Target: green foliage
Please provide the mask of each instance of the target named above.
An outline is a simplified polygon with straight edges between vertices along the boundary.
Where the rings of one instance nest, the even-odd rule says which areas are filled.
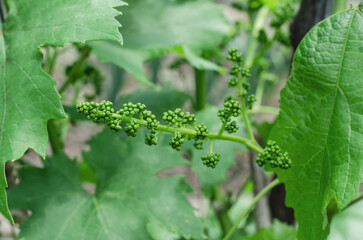
[[[363,201],[361,200],[344,209],[341,213],[334,216],[331,223],[331,232],[327,239],[332,240],[343,240],[347,239],[352,240],[360,240],[362,236],[363,232],[362,226],[363,224]]]
[[[0,97],[1,101],[0,120],[0,164],[3,170],[5,161],[15,160],[21,157],[28,148],[32,148],[43,157],[45,157],[48,139],[46,123],[50,119],[65,117],[59,96],[54,87],[55,81],[41,69],[42,57],[38,47],[47,45],[62,46],[69,42],[83,42],[90,40],[109,39],[119,43],[123,41],[117,27],[121,25],[113,19],[119,12],[111,8],[126,4],[118,0],[103,1],[99,0],[54,0],[45,5],[44,1],[34,0],[27,1],[25,6],[21,0],[8,1],[9,11],[8,16],[2,27],[1,41],[1,72]],[[1,204],[0,211],[9,219],[12,219],[7,209],[5,191],[6,181],[2,171],[0,182],[0,198]]]
[[[184,195],[189,189],[183,181],[182,176],[162,177],[155,177],[157,173],[163,169],[187,164],[178,153],[163,145],[153,148],[144,145],[140,138],[123,141],[105,130],[89,142],[91,151],[83,153],[83,158],[95,172],[97,177],[95,194],[87,193],[82,187],[80,180],[78,163],[69,159],[63,154],[47,159],[44,163],[44,169],[28,167],[21,171],[22,183],[17,187],[9,191],[10,207],[31,209],[33,215],[21,225],[21,237],[28,239],[97,239],[101,238],[120,239],[120,235],[125,239],[153,239],[160,234],[167,234],[178,238],[195,239],[203,239],[202,226],[199,220],[194,216],[192,208],[186,200]],[[159,158],[162,151],[163,158]],[[41,232],[39,226],[43,226]]]
[[[362,72],[363,60],[361,35],[362,37],[363,14],[361,9],[351,8],[322,21],[307,34],[300,44],[295,54],[290,78],[281,94],[281,111],[269,138],[275,140],[284,150],[288,151],[293,162],[292,168],[288,171],[277,171],[279,179],[285,183],[287,195],[286,203],[294,208],[299,225],[299,239],[325,239],[329,232],[325,210],[330,201],[335,200],[339,210],[343,210],[358,193],[359,185],[363,181],[362,162],[363,157],[362,146],[363,140],[362,115],[363,103]]]
[[[268,228],[262,228],[259,232],[252,236],[243,238],[239,238],[238,240],[289,240],[296,240],[297,238],[297,233],[296,229],[292,228],[292,227],[278,221],[279,220],[274,220],[273,225]]]
[[[213,51],[218,49],[216,47],[230,31],[230,25],[223,15],[223,7],[208,0],[202,1],[138,0],[132,0],[126,9],[122,9],[124,14],[117,19],[124,25],[121,31],[125,39],[123,48],[110,42],[99,42],[89,43],[93,50],[100,60],[114,63],[130,73],[139,81],[148,85],[152,85],[146,75],[143,67],[143,63],[149,60],[162,56],[166,53],[173,52],[184,58],[196,68],[223,71],[221,67],[212,62],[202,58],[203,51]]]

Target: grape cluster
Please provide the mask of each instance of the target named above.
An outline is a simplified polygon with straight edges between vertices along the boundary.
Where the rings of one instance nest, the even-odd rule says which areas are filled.
[[[238,78],[240,74],[243,70],[242,65],[243,60],[242,58],[243,54],[238,52],[239,51],[235,48],[232,48],[228,50],[227,60],[232,61],[234,64],[231,69],[230,74],[231,75]],[[239,81],[235,78],[229,81],[229,85],[232,86],[236,86],[238,82]]]
[[[292,162],[290,158],[289,157],[287,152],[283,153],[282,152],[279,146],[273,141],[268,141],[267,145],[264,149],[263,153],[260,153],[257,158],[256,161],[259,166],[262,166],[268,163],[272,168],[274,168],[278,167],[282,169],[287,169],[291,167]]]
[[[130,102],[128,103],[123,104],[123,108],[116,112],[117,114],[130,117],[134,116],[136,114],[140,114],[146,107],[145,105],[140,103],[134,104]]]
[[[253,109],[252,108],[253,103],[257,101],[256,97],[254,96],[256,95],[251,94],[253,95],[251,95],[247,97],[248,107],[249,109]]]
[[[174,110],[176,111],[167,110],[169,111],[163,113],[163,117],[162,117],[164,121],[167,125],[176,125],[177,127],[181,127],[181,125],[185,125],[187,124],[192,125],[196,122],[195,115],[192,114],[188,112],[182,112],[180,108],[178,108]]]
[[[151,129],[151,132],[150,133],[146,133],[145,136],[145,144],[150,145],[148,146],[156,145],[158,144],[157,137],[158,132],[157,129]]]
[[[172,148],[177,150],[178,151],[182,150],[181,149],[182,144],[187,140],[185,138],[181,133],[177,132],[176,132],[174,136],[171,140],[170,143],[169,143]]]
[[[156,129],[159,125],[159,121],[156,120],[156,116],[151,113],[153,112],[146,110],[142,112],[142,116],[143,120],[145,120],[147,123],[146,128],[147,126],[147,129],[151,130]]]
[[[209,132],[206,125],[204,124],[199,124],[199,125],[195,127],[196,134],[195,134],[194,138],[195,142],[194,143],[194,147],[197,149],[202,149],[203,147],[204,140],[207,138]]]
[[[294,16],[294,7],[292,3],[291,2],[287,2],[275,9],[274,14],[271,21],[271,27],[278,28],[279,28],[291,18]]]
[[[242,63],[242,58],[243,54],[238,52],[238,49],[234,48],[230,48],[228,51],[227,60],[231,61],[235,63]]]
[[[121,130],[122,130],[121,124],[122,122],[121,120],[113,117],[112,114],[114,114],[113,104],[111,102],[107,101],[103,101],[100,103],[90,102],[82,103],[78,104],[76,108],[78,112],[84,114],[88,120],[92,120],[93,122],[98,123],[106,122],[108,126],[113,132],[117,132]]]
[[[226,124],[225,130],[229,133],[233,133],[237,132],[239,128],[236,121],[234,121],[230,122],[227,126]]]
[[[209,132],[206,125],[204,124],[200,124],[196,127],[195,131],[196,129],[195,139],[198,140],[202,140],[206,139],[206,136],[207,138]]]
[[[235,78],[231,78],[228,82],[228,87],[233,87],[237,86],[238,82],[239,81]]]
[[[133,137],[137,137],[136,136],[137,129],[141,126],[134,120],[133,119],[130,123],[126,124],[126,126],[124,128],[125,133],[129,136]]]
[[[208,167],[215,168],[216,166],[219,162],[221,157],[219,153],[211,153],[205,156],[203,156],[202,155],[201,160],[204,162],[202,163]]]
[[[244,68],[241,70],[241,74],[242,76],[247,78],[251,76],[251,72],[249,68]]]
[[[231,121],[231,117],[238,117],[241,113],[241,107],[238,101],[232,98],[233,97],[229,97],[225,99],[224,103],[224,107],[223,109],[219,109],[217,116],[221,119],[222,123],[227,123]]]

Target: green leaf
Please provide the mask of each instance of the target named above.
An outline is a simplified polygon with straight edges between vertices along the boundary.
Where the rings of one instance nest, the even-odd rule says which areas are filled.
[[[194,238],[199,239],[203,238],[202,226],[198,218],[194,216],[192,208],[187,201],[184,195],[189,188],[185,183],[182,176],[159,177],[155,175],[163,169],[186,164],[179,154],[168,146],[148,147],[142,141],[143,136],[122,141],[115,135],[106,130],[95,137],[89,142],[91,150],[83,154],[84,159],[94,170],[97,177],[96,190],[94,194],[87,193],[82,187],[80,180],[80,171],[78,163],[69,159],[64,155],[53,157],[44,161],[45,169],[29,168],[20,171],[21,182],[19,186],[8,191],[11,207],[16,208],[26,208],[32,210],[32,216],[21,225],[20,238],[29,239],[139,239],[151,239],[149,233],[153,236],[160,236],[169,233],[170,236],[178,235],[187,239]],[[42,225],[42,232],[38,227]]]
[[[193,149],[192,164],[192,170],[198,173],[198,176],[201,188],[205,196],[210,197],[215,189],[220,183],[226,179],[226,173],[227,169],[235,164],[235,154],[237,149],[247,149],[244,145],[227,141],[220,141],[216,140],[213,145],[213,152],[221,154],[221,160],[218,164],[214,169],[206,167],[201,160],[201,156],[209,154],[209,145],[210,141],[207,141],[204,145],[204,150],[199,150]],[[217,116],[218,108],[209,106],[197,113],[196,118],[198,123],[205,123],[208,127],[208,132],[218,132],[222,124],[220,120]],[[236,134],[242,135],[241,130],[239,130]],[[240,129],[243,127],[244,126],[240,126]]]
[[[334,216],[332,220],[331,227],[331,232],[328,238],[330,240],[347,240],[345,239],[354,240],[361,240],[363,235],[363,201],[358,201],[360,202],[355,203],[347,208],[342,212]]]
[[[363,15],[360,9],[352,8],[331,17],[321,22],[308,33],[300,44],[295,54],[290,78],[281,94],[281,112],[270,135],[271,139],[276,140],[281,147],[290,154],[294,166],[288,171],[277,170],[278,178],[285,183],[287,194],[286,203],[295,209],[295,215],[299,223],[299,239],[325,239],[330,228],[326,224],[325,209],[331,200],[336,201],[339,210],[344,209],[358,192],[358,188],[363,179],[363,153],[362,149],[363,139],[363,67],[363,47],[362,43],[363,29]]]
[[[252,236],[243,238],[239,238],[239,240],[291,240],[296,240],[297,238],[297,230],[292,227],[278,221],[279,220],[274,220],[273,225],[268,228],[262,228],[259,232]]]
[[[50,119],[65,117],[59,95],[53,86],[57,83],[41,69],[42,57],[39,47],[47,44],[61,46],[69,42],[84,42],[88,40],[108,39],[121,42],[121,36],[118,30],[120,24],[113,18],[120,13],[112,8],[126,3],[118,0],[54,0],[46,2],[38,0],[31,0],[25,1],[14,0],[7,2],[9,6],[9,14],[1,29],[0,46],[0,56],[2,60],[0,64],[0,107],[0,164],[3,168],[6,161],[19,159],[29,147],[45,158],[48,143],[47,122]],[[1,168],[0,187],[0,212],[12,221],[10,213],[8,212],[5,192],[6,182],[4,174]]]
[[[160,0],[156,1],[152,0],[134,0],[129,2],[129,6],[123,9],[124,14],[118,18],[123,25],[121,32],[124,36],[125,41],[122,47],[109,42],[99,42],[90,44],[98,58],[103,61],[111,62],[123,68],[134,76],[136,80],[148,85],[153,85],[149,81],[143,69],[143,63],[154,58],[160,57],[166,53],[173,52],[188,60],[194,66],[199,69],[204,69],[220,71],[224,71],[224,69],[212,62],[201,57],[202,51],[214,51],[222,40],[229,32],[231,26],[223,15],[223,8],[211,1],[180,1]]]

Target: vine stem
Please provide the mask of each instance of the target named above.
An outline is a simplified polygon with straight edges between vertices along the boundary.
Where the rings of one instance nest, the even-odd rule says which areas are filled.
[[[263,153],[263,148],[254,140],[249,139],[229,134],[209,133],[207,136],[208,139],[215,140],[223,140],[241,143],[245,145],[259,153]],[[158,125],[157,129],[162,132],[166,132],[173,133],[178,132],[180,133],[188,136],[193,137],[195,136],[196,132],[195,130],[184,127],[182,127],[178,128],[165,125]],[[134,121],[138,124],[142,126],[146,126],[147,122],[144,120],[133,118],[128,117],[117,114],[112,114],[112,117],[119,119],[123,121],[128,121],[126,122]]]
[[[246,127],[250,140],[255,141],[255,139],[250,122],[248,116],[245,100],[242,96],[241,98],[242,112]]]
[[[258,39],[259,31],[263,28],[269,13],[268,7],[262,7],[259,11],[254,22],[252,29],[252,34],[251,40],[249,43],[243,68],[250,69],[253,67],[254,60],[257,50],[259,42]],[[246,77],[239,76],[238,90],[241,101],[241,109],[243,116],[247,132],[251,141],[256,143],[255,139],[249,119],[246,106],[245,97],[242,93],[244,91],[242,84],[246,81]]]
[[[260,198],[270,191],[273,188],[281,183],[283,183],[278,179],[276,179],[269,184],[256,195],[252,201],[248,206],[241,214],[233,226],[229,231],[227,235],[222,239],[224,240],[228,240],[233,234],[242,220],[243,220],[256,204]]]

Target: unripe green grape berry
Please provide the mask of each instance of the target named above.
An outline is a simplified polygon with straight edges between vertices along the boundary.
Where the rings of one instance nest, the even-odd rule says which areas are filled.
[[[248,108],[251,109],[252,109],[253,103],[257,101],[257,97],[256,99],[255,95],[251,94],[253,95],[248,96],[247,100],[248,104]]]
[[[158,144],[157,137],[158,131],[156,129],[152,129],[150,133],[145,134],[145,144],[150,145],[148,146],[156,145]]]
[[[241,70],[241,74],[242,76],[247,78],[251,76],[251,74],[250,69],[246,68],[244,68]]]
[[[204,165],[206,165],[208,167],[215,168],[218,163],[219,163],[220,159],[220,154],[218,153],[211,153],[205,156],[202,156],[201,159]]]
[[[181,133],[177,132],[176,132],[174,136],[171,140],[170,143],[169,143],[172,148],[178,150],[176,151],[180,151],[181,149],[182,144],[185,142],[185,138],[184,137]]]
[[[208,131],[207,126],[204,124],[199,124],[198,127],[197,125],[195,130],[196,132],[194,139],[197,140],[203,140],[207,137],[209,132]]]
[[[237,86],[238,81],[237,80],[236,78],[231,78],[228,82],[228,87],[233,87]]]
[[[137,137],[136,136],[137,129],[141,126],[138,124],[133,120],[131,122],[127,124],[124,128],[125,133],[129,136],[133,137]]]
[[[237,122],[235,121],[233,121],[225,127],[225,130],[229,133],[234,133],[238,131],[239,127],[237,126]]]
[[[256,162],[259,166],[263,166],[263,165],[268,163],[272,168],[274,168],[278,167],[282,169],[287,169],[291,167],[292,163],[291,159],[289,157],[287,152],[283,153],[282,152],[279,146],[273,141],[268,141],[267,146],[265,147],[263,152],[259,154],[256,160]]]

